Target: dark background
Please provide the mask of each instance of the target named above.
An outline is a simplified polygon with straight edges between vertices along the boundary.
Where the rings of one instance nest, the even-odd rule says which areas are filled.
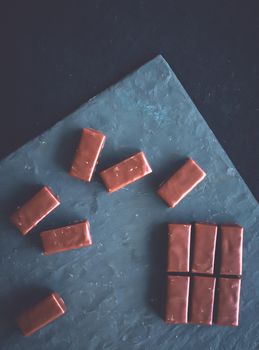
[[[148,0],[142,1],[126,0],[114,1],[104,0],[82,1],[11,1],[1,2],[1,62],[0,146],[0,158],[2,158],[64,117],[86,101],[159,53],[167,60],[254,194],[259,199],[259,78],[258,74],[259,50],[259,1],[230,1],[179,1]]]

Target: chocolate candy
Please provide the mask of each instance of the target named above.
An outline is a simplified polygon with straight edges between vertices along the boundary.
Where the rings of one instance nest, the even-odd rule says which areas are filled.
[[[167,276],[167,297],[166,312],[165,321],[168,323],[175,324],[179,323],[186,324],[188,321],[188,308],[189,290],[189,286],[190,278],[187,276]]]
[[[214,297],[215,289],[215,285],[216,279],[211,277],[198,276],[194,276],[191,280],[191,288],[192,292],[191,299],[191,311],[190,322],[196,324],[203,324],[210,325],[212,324],[213,316]]]
[[[45,256],[56,253],[74,249],[83,247],[91,245],[92,243],[90,232],[90,226],[88,221],[84,221],[79,223],[78,223],[64,227],[54,229],[45,231],[40,234],[42,242]]]
[[[218,295],[218,308],[217,313],[216,324],[226,326],[238,326],[239,320],[239,313],[240,295],[241,279],[225,278],[219,278],[217,291]]]
[[[242,275],[242,268],[243,234],[243,228],[237,225],[221,225],[221,254],[220,275]]]
[[[56,293],[53,293],[45,299],[40,302],[30,309],[24,312],[17,320],[18,325],[21,330],[25,336],[29,336],[46,325],[53,321],[64,314],[66,310],[66,307],[62,298]]]
[[[186,224],[169,224],[168,227],[169,232],[168,233],[168,259],[167,272],[189,272],[190,252],[191,226]]]
[[[172,176],[165,182],[161,186],[157,192],[162,199],[167,203],[169,207],[175,207],[189,192],[203,180],[206,175],[204,171],[200,168],[194,160],[188,159],[184,165]]]
[[[167,276],[167,281],[168,285],[167,290],[166,315],[165,319],[167,323],[188,323],[187,316],[189,307],[189,322],[196,324],[212,325],[214,319],[218,325],[228,325],[237,326],[238,324],[241,280],[233,277],[242,273],[242,258],[243,228],[237,225],[222,225],[221,230],[222,236],[219,244],[217,244],[217,227],[215,224],[203,223],[195,223],[194,237],[192,237],[192,256],[191,267],[192,277],[186,275],[189,271],[191,231],[191,225],[185,224],[168,224],[168,259],[167,272],[175,274]],[[214,266],[216,245],[220,251],[221,263],[219,275],[214,275]],[[214,307],[216,277],[218,284],[216,293],[217,301]],[[233,278],[226,278],[222,276],[229,274]],[[189,286],[189,281],[190,277],[190,295],[188,300]],[[213,315],[215,308],[216,316]]]
[[[194,246],[192,259],[192,263],[191,272],[196,273],[213,274],[214,270],[215,251],[216,247],[217,231],[217,226],[212,224],[200,223],[195,223],[194,242]]]
[[[34,227],[52,211],[57,207],[60,203],[58,199],[51,191],[48,187],[44,186],[42,189],[22,206],[17,209],[10,217],[11,222],[18,228],[23,235],[27,234],[30,230]]]
[[[99,131],[87,128],[82,129],[82,133],[78,149],[77,150],[70,171],[70,175],[78,178],[84,181],[90,182],[92,178],[97,162],[99,156],[102,149],[104,145],[105,139],[106,137]]]
[[[109,192],[113,192],[118,190],[127,185],[138,180],[152,172],[152,170],[143,152],[140,152],[111,167],[101,172],[100,175],[105,184],[106,187]]]

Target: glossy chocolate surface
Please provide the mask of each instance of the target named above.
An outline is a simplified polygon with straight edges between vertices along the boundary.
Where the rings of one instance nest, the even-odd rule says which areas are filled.
[[[30,309],[26,311],[20,316],[18,317],[17,322],[19,327],[25,336],[31,335],[35,332],[64,314],[66,310],[66,307],[62,298],[56,293],[53,293],[45,299],[40,302]]]
[[[243,228],[237,225],[221,225],[221,254],[220,275],[242,275],[242,266],[243,244]]]
[[[34,227],[52,211],[61,203],[58,199],[51,191],[48,187],[45,186],[29,200],[15,211],[10,218],[11,222],[18,228],[23,235],[27,234],[30,230]]]
[[[88,221],[84,221],[79,223],[46,231],[45,231],[40,234],[43,246],[44,254],[47,255],[88,246],[92,244],[92,241],[90,233],[90,226]]]
[[[169,207],[175,207],[187,194],[203,180],[206,175],[205,173],[198,165],[194,160],[188,159],[182,167],[165,182],[161,185],[157,192],[162,199],[166,202]]]
[[[213,274],[214,270],[215,253],[217,236],[217,226],[212,224],[202,223],[195,223],[194,239],[193,250],[191,272],[196,273]]]
[[[168,224],[168,257],[167,272],[189,272],[190,254],[191,227],[191,225],[185,224]]]
[[[241,281],[240,279],[224,278],[219,278],[218,283],[217,293],[218,297],[218,306],[216,324],[226,326],[238,326],[239,320],[239,313],[240,295]]]
[[[118,190],[126,186],[131,183],[136,181],[149,174],[153,171],[152,170],[143,152],[139,152],[119,163],[101,172],[100,175],[105,184],[106,187],[109,192],[113,192]]]
[[[211,325],[213,320],[213,311],[214,303],[215,285],[216,279],[211,277],[197,276],[191,277],[191,286],[192,284],[191,291],[192,289],[191,298],[191,305],[190,322],[196,324],[202,324]]]
[[[167,276],[167,292],[166,311],[165,320],[167,323],[176,324],[180,323],[185,324],[188,322],[189,286],[190,281],[190,277],[186,276]]]
[[[105,139],[106,137],[99,131],[87,128],[82,129],[82,133],[78,149],[77,149],[70,171],[70,175],[78,178],[84,181],[90,182],[92,178],[100,153],[104,145]]]

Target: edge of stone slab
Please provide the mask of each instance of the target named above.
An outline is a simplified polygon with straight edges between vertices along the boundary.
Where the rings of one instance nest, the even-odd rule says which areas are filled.
[[[22,150],[29,145],[34,143],[39,137],[46,135],[51,130],[57,127],[66,120],[74,117],[78,113],[85,108],[85,106],[89,104],[94,103],[96,99],[105,94],[110,90],[115,88],[135,74],[141,71],[148,66],[158,62],[166,68],[168,76],[174,79],[174,81],[179,87],[182,91],[187,100],[189,100],[192,104],[197,112],[206,124],[209,131],[221,148],[231,166],[235,169],[237,175],[243,183],[247,188],[251,198],[253,199],[255,205],[259,207],[258,202],[237,169],[211,129],[208,124],[199,111],[184,87],[168,63],[160,53],[152,59],[148,61],[144,64],[127,75],[116,83],[105,89],[101,92],[96,95],[85,102],[77,108],[71,113],[60,120],[48,129],[42,133],[38,135],[11,153],[7,156],[0,160],[0,170],[4,163],[12,159],[15,155],[17,151]]]

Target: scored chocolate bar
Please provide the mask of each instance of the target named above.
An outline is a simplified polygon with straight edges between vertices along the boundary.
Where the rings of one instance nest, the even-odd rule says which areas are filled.
[[[241,280],[236,278],[237,279],[229,278],[219,278],[218,281],[217,293],[218,299],[218,306],[217,313],[216,324],[226,326],[238,326],[239,320],[239,314],[240,294]]]
[[[216,247],[217,233],[217,225],[205,223],[195,223],[194,228],[195,226],[194,237],[193,251],[191,271],[194,273],[214,274],[215,251]]]
[[[167,276],[167,292],[166,311],[165,320],[167,323],[176,324],[180,323],[185,324],[188,322],[188,315],[189,293],[189,289],[190,277],[186,276]]]
[[[43,327],[56,319],[64,314],[66,310],[66,307],[62,298],[56,293],[52,293],[46,298],[28,310],[18,317],[17,322],[19,327],[25,336],[29,336]]]
[[[221,225],[221,252],[220,275],[242,275],[242,264],[243,242],[243,228],[237,225]]]
[[[73,161],[70,171],[70,175],[78,178],[84,181],[90,182],[97,164],[98,158],[103,147],[106,137],[99,131],[93,129],[85,128],[82,131],[80,142]]]
[[[185,224],[168,224],[168,257],[167,272],[189,272],[190,254],[191,227],[191,225]]]
[[[169,207],[175,207],[189,192],[203,180],[206,175],[204,171],[200,168],[194,160],[188,159],[182,167],[165,182],[161,185],[157,192],[160,197],[166,202]]]
[[[48,187],[45,186],[29,200],[15,211],[10,218],[11,222],[18,228],[23,235],[27,234],[30,230],[34,227],[52,211],[57,207],[60,203],[59,199],[54,195]]]
[[[213,317],[214,297],[215,289],[215,285],[216,279],[211,277],[197,276],[193,276],[191,279],[191,303],[190,322],[196,324],[201,324],[212,325]]]
[[[88,221],[84,221],[79,223],[78,223],[67,226],[49,230],[45,231],[40,234],[42,242],[44,253],[46,255],[48,255],[56,253],[88,246],[92,244],[92,241],[90,233],[90,226]]]
[[[152,170],[143,152],[139,152],[117,164],[101,172],[100,175],[106,187],[109,192],[113,192],[118,190],[127,185],[134,182],[151,173]]]

